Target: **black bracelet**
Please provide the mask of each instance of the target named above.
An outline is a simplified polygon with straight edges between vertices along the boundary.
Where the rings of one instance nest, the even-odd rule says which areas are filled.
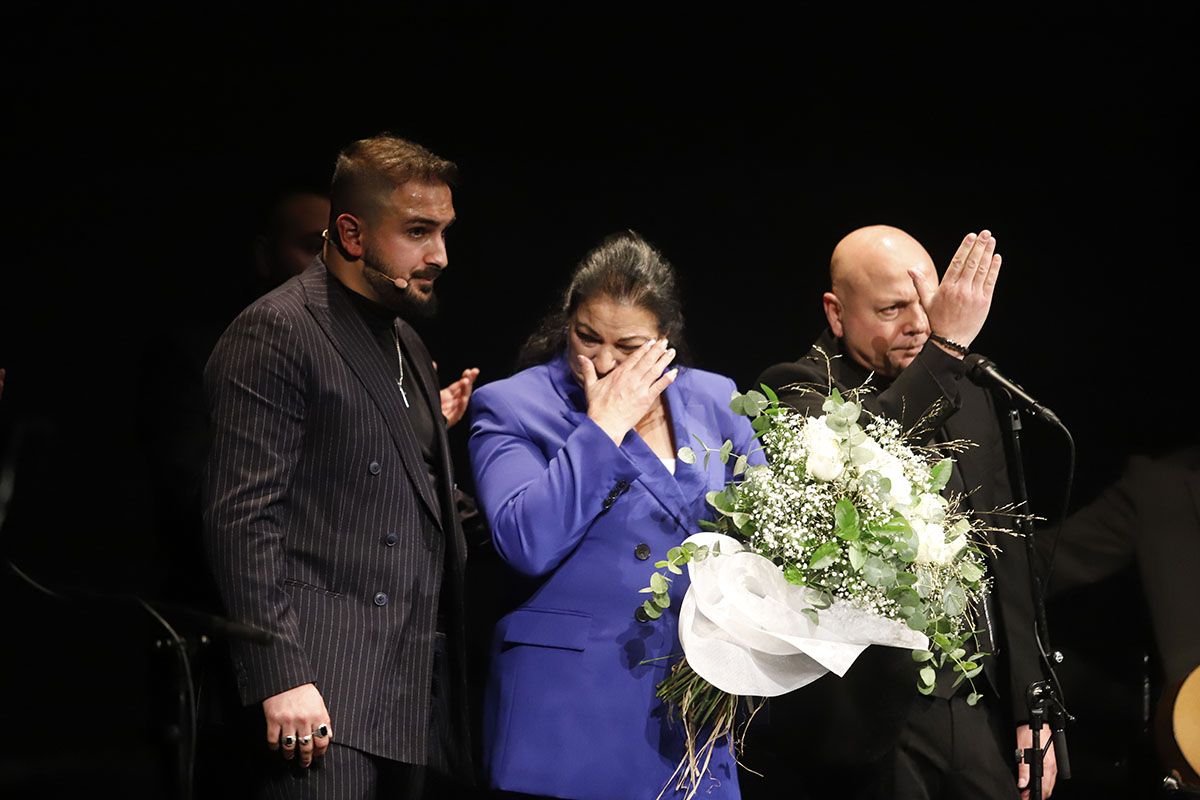
[[[964,356],[968,355],[969,351],[967,347],[930,331],[929,338],[955,351]]]

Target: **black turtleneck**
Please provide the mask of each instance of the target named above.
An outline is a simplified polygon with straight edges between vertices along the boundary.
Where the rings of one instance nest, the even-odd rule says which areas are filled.
[[[407,399],[410,423],[416,435],[430,482],[435,497],[440,496],[437,462],[437,443],[435,423],[417,368],[398,333],[398,313],[359,294],[340,283],[379,346],[388,364],[393,381],[399,381],[401,374],[400,363],[397,352],[397,342],[404,358],[403,381],[403,394]],[[398,384],[397,393],[401,390]]]

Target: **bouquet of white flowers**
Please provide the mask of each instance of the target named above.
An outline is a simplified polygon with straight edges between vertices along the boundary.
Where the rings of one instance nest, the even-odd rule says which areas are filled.
[[[834,388],[824,400],[821,417],[806,417],[786,406],[764,385],[764,391],[733,395],[731,409],[751,418],[768,463],[748,467],[748,454],[734,454],[730,441],[715,450],[700,442],[704,460],[735,458],[735,481],[707,497],[717,518],[656,563],[638,618],[656,619],[668,605],[670,577],[688,567],[691,584],[680,609],[679,634],[684,656],[659,686],[659,695],[684,722],[689,751],[680,765],[678,787],[695,789],[718,739],[732,735],[739,698],[766,698],[800,688],[830,671],[843,676],[859,654],[871,644],[911,648],[919,693],[932,693],[938,670],[950,664],[958,682],[971,682],[968,704],[980,699],[973,680],[982,671],[980,650],[967,656],[966,642],[975,634],[976,611],[987,591],[984,526],[961,509],[960,497],[943,497],[954,463],[946,454],[960,451],[967,443],[950,443],[937,450],[912,445],[897,421],[865,416],[856,389],[847,400]],[[686,464],[694,464],[701,454],[685,446],[677,455]]]

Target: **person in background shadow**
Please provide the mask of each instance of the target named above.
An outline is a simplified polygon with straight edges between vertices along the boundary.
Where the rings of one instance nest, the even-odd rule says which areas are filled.
[[[1090,503],[1066,518],[1059,535],[1038,537],[1039,552],[1048,561],[1053,557],[1047,592],[1056,597],[1111,577],[1128,566],[1136,565],[1162,671],[1163,690],[1157,704],[1155,724],[1159,731],[1159,759],[1167,769],[1180,769],[1190,783],[1200,783],[1194,766],[1181,765],[1175,740],[1164,740],[1178,690],[1200,667],[1200,626],[1196,619],[1200,600],[1200,446],[1189,446],[1156,458],[1137,455],[1129,460],[1121,477]],[[1181,710],[1196,721],[1200,712],[1194,699]],[[1191,759],[1200,757],[1194,750]]]

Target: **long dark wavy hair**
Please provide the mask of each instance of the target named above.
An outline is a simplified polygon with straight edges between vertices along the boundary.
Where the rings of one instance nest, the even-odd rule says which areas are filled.
[[[593,298],[602,297],[644,308],[656,317],[660,330],[677,352],[675,363],[687,363],[687,350],[684,338],[684,319],[675,270],[660,252],[633,230],[611,234],[585,255],[576,268],[557,308],[547,315],[518,352],[517,370],[550,361],[566,348],[569,324],[579,306]]]

